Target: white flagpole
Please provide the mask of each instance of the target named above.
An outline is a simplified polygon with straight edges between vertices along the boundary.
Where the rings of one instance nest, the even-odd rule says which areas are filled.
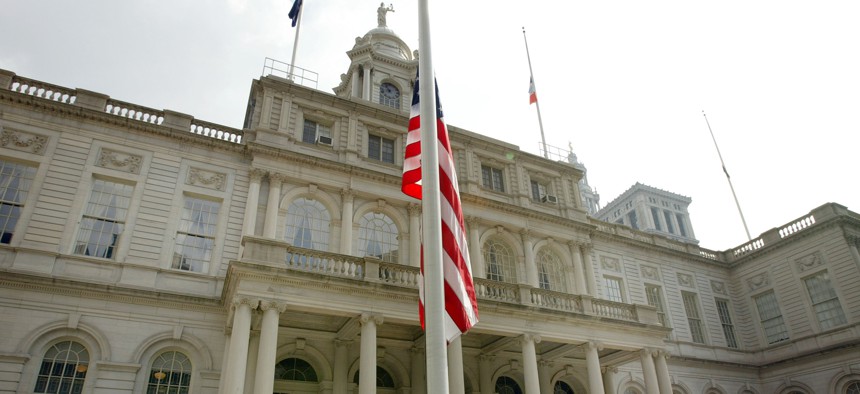
[[[548,159],[547,145],[546,145],[540,110],[540,100],[537,100],[535,103],[538,116],[540,130],[541,134],[543,151],[544,151],[544,157]],[[534,84],[534,80],[532,67],[526,36],[525,28],[523,26],[523,32],[528,61],[530,72],[530,77],[533,85]]]
[[[291,59],[290,64],[290,68],[288,76],[288,79],[292,81],[294,80],[294,74],[295,62],[300,33],[301,21],[304,8],[304,4],[303,3],[299,9],[299,13],[297,17],[293,50]]]
[[[716,149],[722,166],[723,171],[725,174],[728,182],[741,219],[747,236],[749,241],[751,241],[751,236],[749,231],[740,205],[728,172],[725,165],[718,146],[715,138],[704,110],[702,110],[704,117]]]
[[[444,329],[444,277],[442,265],[442,240],[440,202],[438,142],[437,131],[435,75],[433,70],[432,59],[428,0],[418,0],[419,26],[419,77],[422,179],[422,210],[424,253],[425,318],[426,344],[427,393],[445,393],[449,390],[446,341]]]

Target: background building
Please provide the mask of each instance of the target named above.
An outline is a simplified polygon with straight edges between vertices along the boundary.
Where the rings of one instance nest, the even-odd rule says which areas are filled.
[[[143,107],[91,91],[67,88],[0,70],[0,273],[0,372],[0,392],[189,393],[424,393],[423,335],[417,320],[420,205],[400,192],[400,172],[416,56],[384,23],[357,40],[348,55],[352,61],[334,95],[303,86],[302,81],[267,74],[252,83],[245,126],[240,129],[209,123],[178,112]],[[823,205],[736,248],[718,252],[698,247],[689,224],[687,238],[646,225],[648,211],[637,211],[638,223],[594,219],[582,199],[583,170],[573,162],[543,159],[502,141],[450,126],[482,319],[478,326],[448,348],[452,393],[855,393],[860,391],[860,252],[860,216],[835,203]],[[671,212],[684,214],[690,199],[636,184],[630,191],[680,204]]]

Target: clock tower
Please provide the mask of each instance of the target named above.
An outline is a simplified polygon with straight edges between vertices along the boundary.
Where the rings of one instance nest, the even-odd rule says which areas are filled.
[[[341,83],[333,89],[338,97],[363,99],[390,108],[408,112],[411,98],[412,86],[418,65],[417,52],[413,53],[402,39],[386,25],[386,13],[394,11],[392,4],[386,7],[383,2],[378,9],[378,26],[370,30],[363,37],[356,37],[354,47],[346,53],[351,60],[347,72],[341,75]]]

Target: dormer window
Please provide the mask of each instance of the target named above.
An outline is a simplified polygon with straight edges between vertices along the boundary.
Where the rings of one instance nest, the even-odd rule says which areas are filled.
[[[384,83],[380,85],[379,94],[379,104],[390,107],[396,109],[400,109],[400,91],[397,87],[392,84],[388,83]]]

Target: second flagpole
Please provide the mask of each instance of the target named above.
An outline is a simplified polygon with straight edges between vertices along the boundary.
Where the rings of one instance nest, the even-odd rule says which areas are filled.
[[[549,158],[545,138],[541,115],[540,110],[540,105],[538,100],[535,100],[535,103],[537,111],[541,135],[541,139],[544,158]],[[523,33],[527,55],[527,58],[529,66],[531,83],[534,85],[534,80],[532,66],[531,62],[530,57],[526,35],[525,29],[523,26]]]

